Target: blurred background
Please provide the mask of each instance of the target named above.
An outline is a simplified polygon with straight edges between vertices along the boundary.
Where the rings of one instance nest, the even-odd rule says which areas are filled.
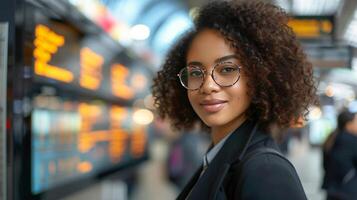
[[[178,37],[192,26],[192,20],[198,8],[209,0],[15,0],[2,0],[0,8],[0,199],[19,200],[27,199],[104,200],[120,199],[145,200],[174,199],[185,183],[199,165],[210,142],[208,135],[197,130],[182,132],[171,131],[168,122],[155,116],[150,88],[152,80],[165,58],[165,54]],[[311,108],[309,120],[299,127],[290,127],[284,137],[277,139],[282,150],[296,167],[309,199],[316,200],[324,199],[326,194],[321,188],[323,174],[321,145],[337,125],[336,116],[343,108],[357,113],[357,0],[266,0],[284,8],[292,16],[288,24],[295,32],[313,65],[321,106]]]

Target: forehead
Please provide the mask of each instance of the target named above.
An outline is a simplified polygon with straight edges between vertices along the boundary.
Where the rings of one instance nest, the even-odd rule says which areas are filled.
[[[205,65],[209,65],[213,64],[216,59],[221,58],[228,55],[236,54],[235,50],[234,50],[219,32],[211,29],[206,29],[201,31],[195,36],[190,45],[188,51],[186,59],[187,63],[195,61],[196,62],[200,62]]]

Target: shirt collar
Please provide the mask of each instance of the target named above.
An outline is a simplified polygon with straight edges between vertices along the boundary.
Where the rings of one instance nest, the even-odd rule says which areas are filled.
[[[231,134],[228,134],[222,139],[211,149],[209,151],[204,157],[203,160],[203,166],[205,167],[209,166],[208,165],[214,158],[223,146],[226,141],[233,132],[229,133]]]

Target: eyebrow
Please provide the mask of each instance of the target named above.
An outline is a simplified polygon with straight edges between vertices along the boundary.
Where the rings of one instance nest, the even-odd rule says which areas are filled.
[[[225,56],[215,59],[214,63],[218,63],[223,62],[227,60],[229,60],[233,58],[238,59],[238,56],[236,54],[233,54]],[[202,66],[204,65],[200,62],[196,61],[191,61],[193,62],[190,62],[186,65],[195,65]]]

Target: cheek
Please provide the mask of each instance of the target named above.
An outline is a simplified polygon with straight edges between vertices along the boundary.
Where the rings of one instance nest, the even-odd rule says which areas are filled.
[[[248,108],[251,103],[251,98],[245,93],[241,93],[240,97],[239,95],[238,106],[239,106],[246,110]]]
[[[245,77],[244,79],[243,77],[242,82],[240,86],[241,88],[241,93],[242,97],[246,100],[248,104],[250,104],[252,99],[251,95],[249,91],[250,90],[251,90],[248,85],[248,81]]]
[[[251,100],[251,98],[248,92],[248,89],[246,85],[241,85],[241,84],[233,88],[231,89],[233,89],[231,93],[234,99],[238,99],[236,100],[240,101],[240,105],[242,103],[246,104],[250,104]]]
[[[187,96],[192,107],[193,105],[194,107],[195,97],[194,99],[195,95],[194,96],[193,92],[187,92]]]

